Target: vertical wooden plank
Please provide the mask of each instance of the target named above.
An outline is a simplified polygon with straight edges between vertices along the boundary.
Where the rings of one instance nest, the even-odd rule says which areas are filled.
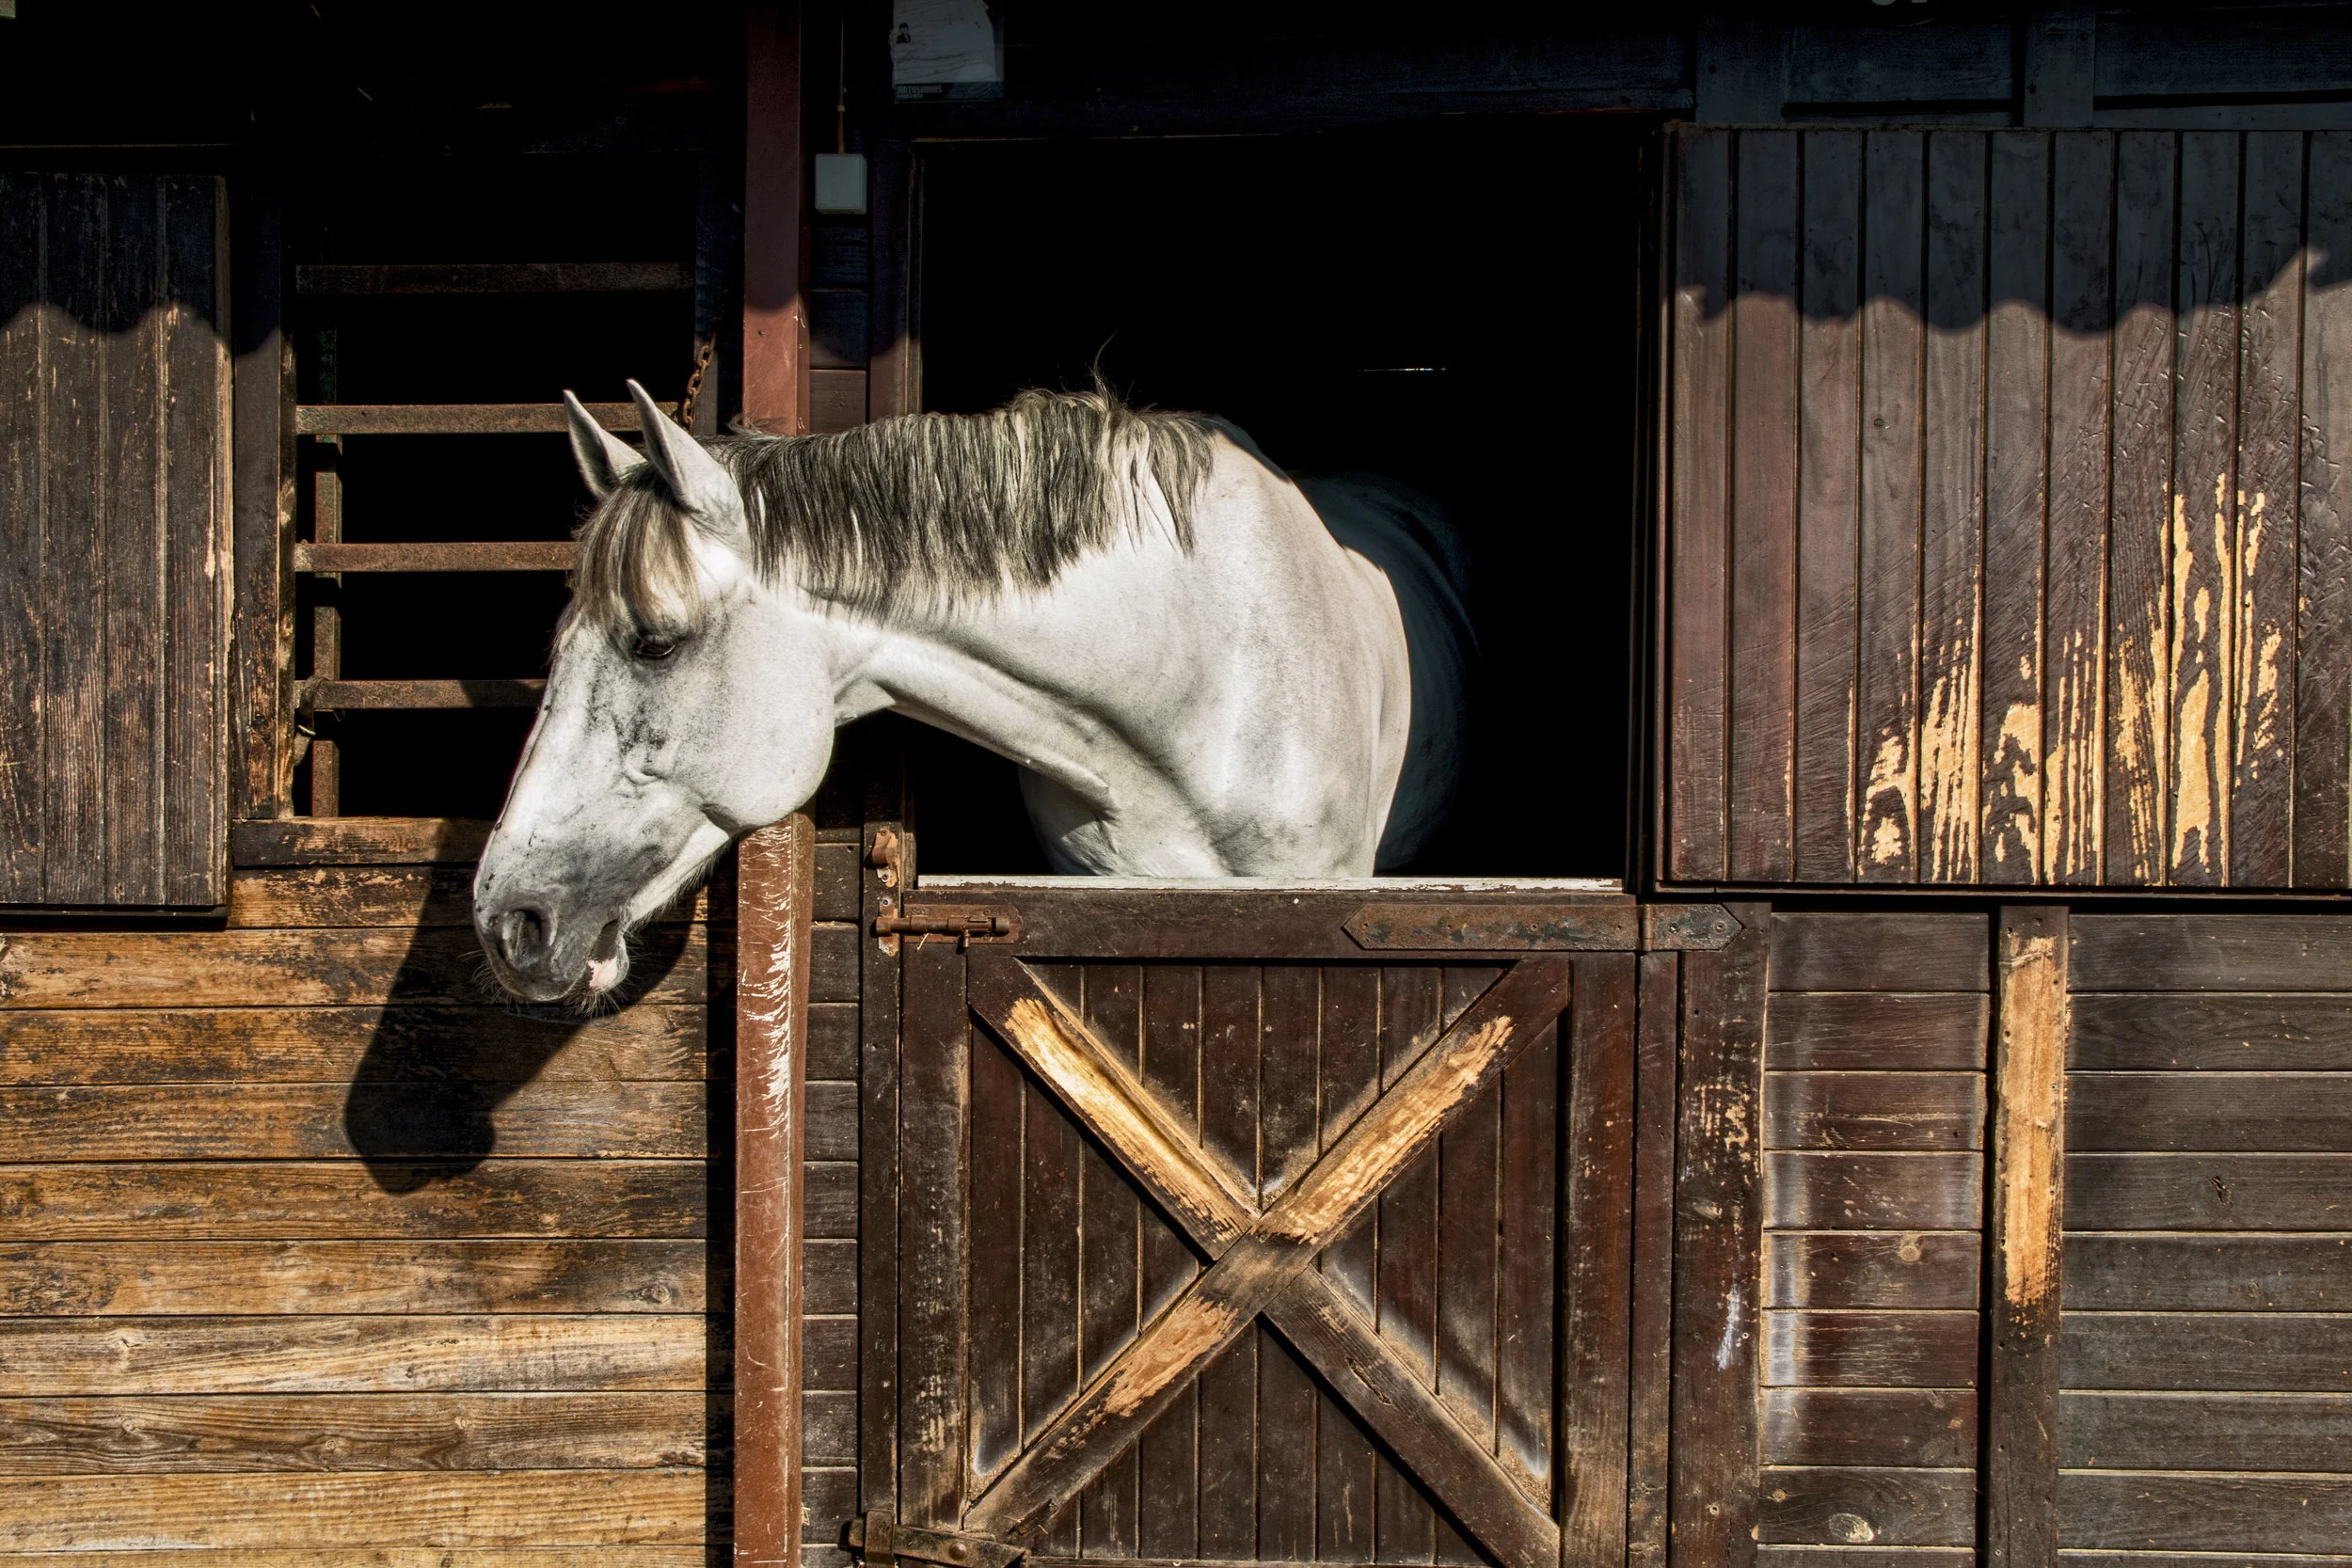
[[[970,1038],[963,958],[950,942],[904,942],[902,949],[899,1125],[920,1132],[899,1141],[899,1431],[900,1434],[898,1519],[924,1528],[953,1529],[961,1523],[968,1447],[965,1408],[969,1257],[962,1171],[970,1124],[969,1076]]]
[[[873,420],[915,412],[920,408],[919,366],[912,329],[913,248],[920,185],[917,166],[911,148],[904,141],[885,140],[873,143],[870,224],[871,273],[867,419]]]
[[[1501,1191],[1501,1086],[1499,1083],[1462,1109],[1439,1135],[1438,1150],[1437,1386],[1440,1397],[1470,1433],[1492,1451],[1496,1427],[1496,1326]],[[1443,1011],[1449,1022],[1468,1007],[1494,976],[1489,969],[1449,968],[1443,972]]]
[[[1370,1439],[1343,1406],[1318,1389],[1314,1448],[1316,1460],[1315,1491],[1317,1521],[1313,1545],[1317,1561],[1369,1562],[1375,1560],[1374,1495],[1375,1486],[1375,1449]]]
[[[1918,681],[1918,877],[1925,882],[1966,883],[1977,880],[1981,794],[1981,644],[1983,607],[1988,208],[1988,138],[1975,131],[1938,131],[1928,143],[1921,534],[1921,664]]]
[[[1750,131],[1739,135],[1737,153],[1735,299],[1733,303],[1730,568],[1730,666],[1727,849],[1727,876],[1738,882],[1786,882],[1793,877],[1795,673],[1794,631],[1797,593],[1797,225],[1799,207],[1798,135],[1792,132]]]
[[[1856,860],[1863,881],[1911,881],[1917,877],[1918,699],[1923,339],[1924,137],[1914,132],[1872,132],[1866,138],[1864,295],[1862,309],[1859,765],[1862,770]]]
[[[1117,1353],[1134,1339],[1138,1328],[1143,1207],[1135,1189],[1091,1144],[1080,1141],[1079,1337],[1081,1386],[1091,1381]],[[1138,1469],[1133,1447],[1111,1463],[1084,1491],[1080,1511],[1081,1549],[1089,1557],[1126,1558],[1136,1555]],[[1081,997],[1081,1013],[1098,1037],[1132,1069],[1140,1069],[1143,971],[1135,965],[1087,965]]]
[[[101,176],[51,176],[45,251],[47,281],[42,366],[44,547],[41,584],[41,633],[54,651],[74,650],[74,657],[45,657],[40,701],[44,728],[44,846],[47,901],[63,904],[98,904],[106,900],[104,809],[107,777],[104,743],[106,705],[104,512],[107,336],[103,328],[107,220],[106,181]]]
[[[1798,705],[1794,851],[1797,879],[1809,882],[1850,882],[1855,876],[1859,467],[1862,135],[1850,132],[1808,132],[1804,135],[1799,500]]]
[[[1257,1556],[1258,1411],[1258,1357],[1263,1331],[1254,1326],[1244,1332],[1203,1370],[1199,1379],[1198,1515],[1199,1554],[1207,1560],[1242,1560]]]
[[[2096,883],[2106,874],[2108,487],[2114,293],[2111,272],[2115,146],[2111,133],[2083,131],[2052,137],[2049,493],[2043,651],[2042,877],[2060,885]]]
[[[1175,1114],[1181,1125],[1197,1132],[1200,1125],[1200,1062],[1201,968],[1161,963],[1143,968],[1142,1079]],[[1171,1302],[1200,1271],[1193,1252],[1172,1227],[1147,1214],[1144,1220],[1141,1264],[1141,1314],[1147,1322]],[[1188,1485],[1191,1473],[1189,1432],[1178,1433],[1184,1418],[1172,1410],[1156,1422],[1144,1440],[1146,1480],[1156,1472],[1150,1460],[1154,1441],[1180,1442],[1186,1458],[1182,1470]],[[1191,1507],[1188,1500],[1182,1505],[1184,1530],[1190,1531]],[[1147,1556],[1184,1555],[1164,1553],[1146,1547]],[[1175,1471],[1163,1467],[1158,1472],[1173,1480]],[[1177,1504],[1171,1493],[1168,1504],[1172,1511]]]
[[[1677,1560],[1743,1568],[1754,1560],[1758,1455],[1757,1379],[1762,1180],[1760,1161],[1761,1050],[1769,949],[1767,908],[1746,904],[1729,907],[1745,928],[1722,952],[1683,954],[1674,1280],[1671,1538]]]
[[[2104,834],[2106,883],[2125,886],[2163,886],[2169,863],[2167,834],[2172,753],[2167,553],[2172,513],[2175,208],[2177,137],[2167,132],[2125,132],[2117,135],[2112,335],[2113,413],[2109,475],[2107,769]]]
[[[1024,1082],[1020,1354],[1024,1442],[1031,1440],[1071,1402],[1080,1386],[1080,1170],[1083,1138],[1050,1091],[1035,1082]]]
[[[163,587],[164,531],[163,229],[161,180],[153,175],[118,175],[107,178],[102,330],[104,334],[98,508],[105,588],[101,639],[89,646],[103,684],[102,757],[104,775],[101,878],[103,902],[134,905],[162,903],[164,678],[167,651]]]
[[[1637,957],[1629,953],[1580,958],[1568,1026],[1566,1136],[1561,1149],[1566,1220],[1557,1274],[1562,1366],[1557,1454],[1563,1487],[1561,1568],[1628,1561],[1630,1323],[1636,1192],[1634,1178],[1638,995]]]
[[[1680,1032],[1680,955],[1665,951],[1640,956],[1635,1031],[1633,1183],[1629,1213],[1631,1286],[1628,1321],[1629,1350],[1627,1400],[1626,1561],[1633,1568],[1663,1568],[1669,1553],[1670,1410],[1672,1381],[1674,1224],[1677,1071]],[[1576,1461],[1572,1438],[1568,1461],[1573,1470]]]
[[[1255,1556],[1257,1536],[1259,1330],[1246,1331],[1201,1372],[1199,1381],[1196,1488],[1198,1549],[1203,1558],[1239,1559]],[[1259,1176],[1260,972],[1250,966],[1211,965],[1202,969],[1199,1090],[1202,1149],[1211,1159],[1221,1159],[1253,1190]]]
[[[2239,137],[2236,133],[2191,132],[2180,137],[2177,408],[2174,420],[2174,485],[2169,539],[2171,738],[2168,880],[2174,885],[2219,885],[2228,878],[2231,821],[2236,600],[2233,593],[2238,331]]]
[[[859,1505],[861,1510],[898,1513],[898,1438],[902,1391],[900,1358],[900,1255],[907,1245],[900,1226],[901,943],[883,944],[871,931],[887,900],[894,908],[915,854],[913,836],[906,831],[903,760],[897,744],[879,746],[867,763],[861,807],[860,970],[860,1106],[859,1389]],[[899,847],[897,856],[881,852],[889,846]]]
[[[971,1063],[971,1131],[967,1174],[970,1237],[970,1463],[975,1478],[989,1479],[1019,1454],[1029,1423],[1022,1397],[1023,1225],[1025,1079],[1020,1064],[999,1044],[983,1037],[975,1041]]]
[[[738,1562],[797,1565],[802,1529],[802,1175],[804,1134],[804,1055],[815,858],[813,823],[797,814],[745,838],[738,847],[734,1329],[733,1541]]]
[[[1259,1338],[1258,1556],[1266,1560],[1300,1562],[1313,1560],[1317,1531],[1317,1390],[1312,1380],[1284,1345],[1261,1325],[1254,1330]]]
[[[1676,144],[1675,272],[1670,334],[1671,475],[1668,570],[1669,749],[1667,875],[1672,879],[1711,882],[1725,876],[1725,729],[1727,688],[1726,604],[1729,511],[1726,435],[1731,427],[1729,263],[1732,135],[1703,130],[1683,135]]]
[[[746,8],[746,134],[742,203],[744,245],[743,350],[743,413],[746,420],[770,434],[803,434],[809,429],[807,313],[803,285],[806,251],[802,122],[802,7],[780,0],[753,0]]]
[[[2235,589],[2229,880],[2234,886],[2273,888],[2290,886],[2296,792],[2294,787],[2297,472],[2302,420],[2300,404],[2304,136],[2296,132],[2250,132],[2244,139],[2237,478],[2234,487],[2235,532],[2233,574]]]
[[[241,182],[231,223],[235,247],[231,278],[232,515],[237,696],[232,706],[236,784],[235,816],[274,817],[292,814],[294,600],[291,572],[294,508],[293,363],[282,327],[283,289],[282,205],[278,182],[257,170]]]
[[[1531,1041],[1507,1069],[1502,1088],[1495,1332],[1496,1453],[1503,1468],[1530,1497],[1549,1506],[1553,1497],[1556,1404],[1555,1349],[1562,1324],[1555,1260],[1562,1190],[1561,1108],[1565,1090],[1560,1026],[1554,1023]]]
[[[1146,1429],[1139,1441],[1138,1546],[1142,1556],[1162,1560],[1198,1556],[1200,1385],[1196,1384],[1180,1391],[1168,1407]]]
[[[1400,1173],[1376,1201],[1375,1323],[1385,1341],[1433,1388],[1436,1382],[1438,1174],[1435,1155],[1425,1155]],[[1383,1085],[1396,1079],[1438,1035],[1442,1009],[1439,970],[1400,965],[1381,972],[1380,1075]],[[1375,1481],[1375,1534],[1379,1560],[1384,1562],[1426,1562],[1432,1560],[1434,1517],[1431,1506],[1413,1481],[1382,1455]]]
[[[1201,1146],[1211,1157],[1223,1161],[1254,1191],[1259,1178],[1259,1078],[1260,973],[1252,966],[1213,965],[1202,971],[1201,1053],[1200,1077]]]
[[[1380,971],[1364,965],[1324,968],[1321,978],[1319,1148],[1327,1149],[1377,1095],[1380,1078]],[[1324,1273],[1372,1320],[1375,1314],[1375,1212],[1368,1212],[1325,1251],[1319,1263]],[[1368,1549],[1371,1539],[1368,1514],[1362,1538]]]
[[[1990,137],[1989,166],[1986,353],[1983,692],[1980,739],[1982,791],[1978,880],[1999,885],[2042,880],[2045,533],[2050,445],[2051,302],[2049,288],[2051,137],[2036,133],[1999,132]]]
[[[2302,888],[2352,885],[2352,280],[2337,258],[2352,257],[2352,132],[2313,133],[2309,148],[2307,245],[2332,264],[2307,272],[2303,280],[2296,738],[2294,879]]]
[[[40,433],[44,415],[41,344],[46,183],[38,177],[0,172],[0,753],[16,765],[0,768],[0,901],[40,902],[45,894],[41,852],[46,768],[38,695],[43,688],[40,589],[44,542]]]
[[[163,898],[170,904],[209,906],[225,902],[229,781],[224,726],[229,709],[229,647],[225,637],[230,567],[226,546],[230,425],[225,345],[228,269],[225,182],[216,177],[174,175],[165,179],[167,331],[164,444],[167,465],[164,570],[167,655],[163,736]]]
[[[1987,1240],[1992,1326],[1988,1373],[1980,1408],[1984,1465],[1982,1539],[1988,1568],[2057,1568],[2059,1528],[2058,1492],[2058,1344],[2062,1230],[2065,1067],[2069,1028],[2067,911],[2061,906],[2007,907],[2000,911],[1995,955],[1996,1048],[1992,1103],[1992,1188]]]
[[[1318,1114],[1320,971],[1304,965],[1268,966],[1262,974],[1258,1069],[1259,1082],[1260,1205],[1268,1208],[1311,1165],[1318,1151]]]

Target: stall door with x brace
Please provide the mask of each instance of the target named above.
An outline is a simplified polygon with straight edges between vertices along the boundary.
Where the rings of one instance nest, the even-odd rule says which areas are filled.
[[[866,1302],[869,1351],[895,1333],[897,1468],[850,1535],[869,1562],[898,1557],[991,1568],[1013,1560],[1497,1564],[1558,1568],[1579,1431],[1623,1450],[1623,1348],[1575,1367],[1577,1314],[1622,1315],[1637,958],[1646,912],[1623,895],[1568,891],[1137,889],[997,885],[914,894],[885,926],[903,930],[896,1162],[868,1161],[866,1180],[895,1184],[897,1300]],[[1662,932],[1675,944],[1710,945],[1722,929]],[[1671,911],[1701,927],[1723,911]]]

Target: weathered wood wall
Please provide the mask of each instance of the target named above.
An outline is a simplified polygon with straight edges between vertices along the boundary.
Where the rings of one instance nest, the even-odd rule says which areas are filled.
[[[1775,914],[1765,1031],[1763,1334],[1759,1560],[1776,1564],[1805,1560],[1807,1547],[1975,1546],[1988,1047],[1991,1021],[1988,922],[1983,914]],[[1905,1555],[1924,1567],[1960,1553]]]
[[[1942,132],[1693,132],[1677,139],[1673,202],[1664,874],[1682,882],[2318,887],[2352,885],[2352,406],[2340,388],[2352,343],[2352,134]]]
[[[225,895],[229,448],[225,188],[207,175],[0,173],[0,904],[216,907]]]
[[[2335,915],[2077,915],[2074,916],[2074,1029],[2070,1066],[2058,1504],[2062,1545],[2106,1568],[2155,1562],[2157,1552],[2352,1554],[2352,923]]]
[[[258,1561],[273,1551],[466,1550],[468,1563],[554,1560],[541,1549],[593,1547],[627,1568],[699,1566],[727,1529],[729,1111],[728,1070],[733,906],[646,931],[628,1007],[596,1020],[501,1005],[487,993],[467,913],[479,824],[247,824],[235,874],[226,923],[210,929],[14,929],[0,940],[0,1554],[153,1552],[196,1561]],[[854,1387],[854,1146],[831,1101],[854,1071],[857,980],[855,844],[819,846],[821,926],[813,964],[808,1307],[811,1465],[833,1463],[843,1446],[841,1391]]]

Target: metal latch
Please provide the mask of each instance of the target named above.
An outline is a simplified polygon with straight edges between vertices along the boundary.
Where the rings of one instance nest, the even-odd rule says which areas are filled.
[[[960,951],[975,942],[1006,943],[1019,941],[1022,927],[1016,912],[996,907],[930,905],[909,907],[901,914],[897,899],[882,897],[872,928],[873,935],[886,939],[907,936],[947,936],[956,938]]]
[[[1009,1568],[1026,1556],[1026,1549],[993,1539],[928,1529],[898,1524],[891,1513],[874,1510],[850,1522],[845,1543],[867,1568],[887,1568],[900,1561],[916,1561],[952,1568]]]

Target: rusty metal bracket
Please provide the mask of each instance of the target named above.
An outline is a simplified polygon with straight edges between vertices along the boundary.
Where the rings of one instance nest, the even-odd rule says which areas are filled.
[[[1023,931],[1017,911],[998,907],[936,905],[906,906],[902,914],[898,899],[883,897],[871,929],[874,935],[888,941],[901,937],[953,936],[960,950],[966,950],[974,943],[1011,943],[1019,941]]]
[[[1644,951],[1714,951],[1724,949],[1743,928],[1742,924],[1720,904],[1653,904],[1642,906],[1642,947]]]
[[[866,1568],[888,1568],[902,1561],[915,1561],[951,1568],[1010,1568],[1027,1555],[1026,1548],[984,1537],[932,1530],[898,1524],[891,1513],[874,1510],[850,1522],[844,1541]]]

